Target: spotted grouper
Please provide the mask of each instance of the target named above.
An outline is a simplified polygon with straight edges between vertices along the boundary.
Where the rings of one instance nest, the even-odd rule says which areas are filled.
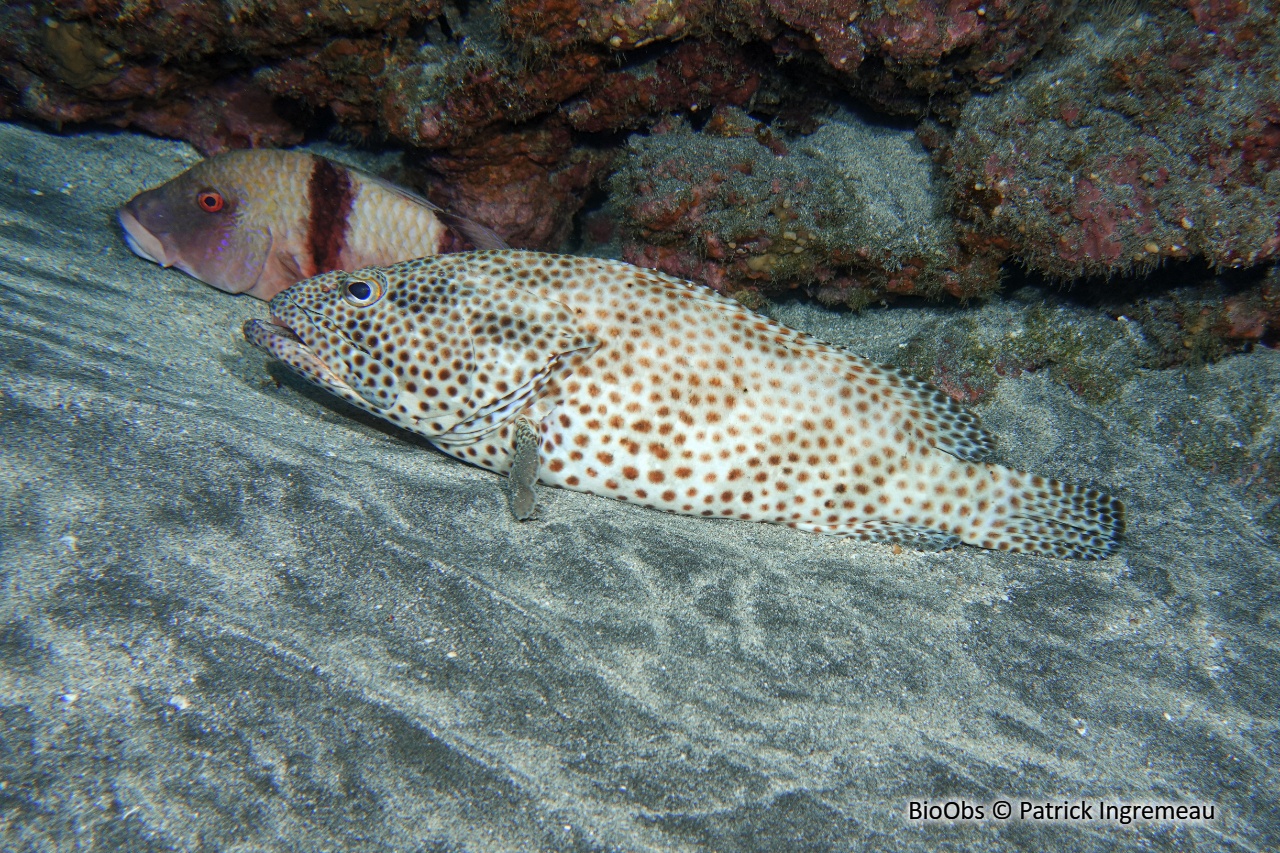
[[[776,323],[700,285],[620,262],[509,250],[440,255],[391,266],[321,275],[286,290],[270,302],[272,322],[248,321],[246,338],[313,382],[354,405],[423,436],[448,455],[510,476],[514,514],[523,519],[534,514],[534,483],[564,487],[672,512],[784,524],[807,531],[937,550],[963,543],[1017,553],[1096,559],[1112,553],[1123,528],[1122,504],[1096,491],[984,462],[994,444],[973,415],[928,384]]]
[[[164,184],[138,194],[117,212],[128,245],[137,255],[167,267],[175,267],[226,292],[248,294],[266,300],[302,279],[324,272],[388,264],[421,256],[473,248],[506,248],[502,240],[488,228],[444,211],[426,199],[375,176],[304,151],[250,150],[229,152],[201,162]]]

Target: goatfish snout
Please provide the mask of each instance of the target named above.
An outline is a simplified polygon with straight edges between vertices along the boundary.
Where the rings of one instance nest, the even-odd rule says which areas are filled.
[[[162,185],[138,194],[117,212],[127,245],[135,254],[166,267],[174,267],[221,290],[269,299],[297,282],[325,272],[391,264],[418,257],[477,248],[505,248],[505,243],[490,229],[442,210],[426,199],[375,176],[304,151],[246,150],[230,152],[207,159]]]

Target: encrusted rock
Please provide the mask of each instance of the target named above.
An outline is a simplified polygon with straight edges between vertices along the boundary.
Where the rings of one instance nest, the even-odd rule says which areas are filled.
[[[1263,4],[1190,4],[1190,10],[1152,5],[1119,17],[1101,15],[1078,25],[1059,55],[993,95],[974,98],[965,108],[947,154],[954,206],[972,240],[1005,247],[1021,263],[1056,277],[1148,271],[1167,260],[1201,256],[1217,267],[1240,267],[1276,258],[1280,251],[1280,74],[1280,25]]]

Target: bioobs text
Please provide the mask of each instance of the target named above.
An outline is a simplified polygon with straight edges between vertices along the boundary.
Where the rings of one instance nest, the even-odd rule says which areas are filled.
[[[987,818],[987,806],[982,804],[971,804],[964,800],[958,801],[949,800],[942,803],[933,803],[925,801],[909,801],[907,812],[909,821],[981,821]]]

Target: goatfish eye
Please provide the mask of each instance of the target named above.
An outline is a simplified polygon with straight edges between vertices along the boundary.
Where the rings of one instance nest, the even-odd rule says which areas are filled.
[[[387,283],[385,277],[377,270],[364,270],[348,275],[344,290],[344,299],[350,304],[356,307],[366,307],[378,301],[385,293],[387,289]]]
[[[197,195],[197,203],[201,210],[211,213],[215,213],[221,211],[225,205],[225,200],[221,193],[213,189],[206,189],[200,191]]]

